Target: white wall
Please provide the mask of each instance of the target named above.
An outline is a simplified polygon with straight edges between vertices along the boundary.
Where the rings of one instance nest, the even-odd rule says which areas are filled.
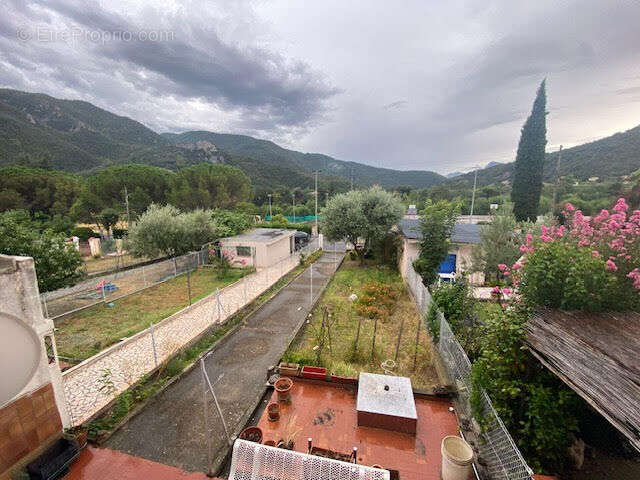
[[[53,321],[44,318],[41,307],[34,263],[31,257],[10,256],[0,255],[0,311],[21,319],[33,330],[41,342],[41,353],[39,365],[32,379],[14,399],[34,391],[47,384],[52,383],[56,402],[63,425],[67,426],[69,422],[64,395],[62,388],[61,377],[56,355],[56,362],[49,364],[44,339],[48,335],[53,336]],[[55,353],[55,338],[52,339]]]
[[[224,240],[222,250],[230,250],[235,255],[237,246],[248,247],[252,248],[255,253],[255,257],[237,257],[237,260],[245,260],[247,267],[266,268],[284,260],[292,254],[291,250],[293,239],[295,233],[293,230],[290,235],[284,236],[271,243],[259,242],[247,240]]]
[[[472,258],[471,254],[473,245],[469,244],[452,244],[448,253],[457,255],[456,262],[456,274],[460,274],[471,269],[472,262]],[[400,272],[403,278],[406,278],[407,268],[411,260],[419,257],[419,240],[411,239],[403,238],[403,251],[400,260]],[[472,285],[482,285],[484,282],[484,276],[481,272],[469,274],[469,280]]]

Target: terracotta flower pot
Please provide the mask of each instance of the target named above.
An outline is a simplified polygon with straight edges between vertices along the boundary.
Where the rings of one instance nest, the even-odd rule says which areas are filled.
[[[264,444],[265,446],[276,447],[276,442],[273,440],[268,440],[264,442]]]
[[[301,376],[305,378],[320,380],[326,380],[327,372],[326,368],[321,367],[309,366],[306,365],[302,367]]]
[[[259,427],[255,426],[250,427],[246,428],[240,433],[239,438],[243,440],[251,441],[257,443],[261,443],[263,436],[263,432]]]
[[[274,387],[277,393],[279,403],[280,402],[290,402],[290,393],[293,386],[293,382],[290,378],[284,377],[279,379],[275,382]]]
[[[280,407],[278,403],[270,403],[267,407],[268,416],[268,420],[273,422],[279,420],[280,416]]]

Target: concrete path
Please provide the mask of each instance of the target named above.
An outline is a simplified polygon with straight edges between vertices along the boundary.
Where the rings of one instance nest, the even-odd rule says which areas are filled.
[[[244,321],[245,325],[237,331],[206,359],[206,368],[215,390],[227,425],[232,434],[238,433],[264,391],[267,369],[278,361],[296,330],[304,321],[310,310],[310,272],[313,267],[313,303],[317,300],[321,291],[329,281],[341,259],[342,253],[325,252],[316,263]],[[212,458],[220,460],[226,452],[228,445],[223,426],[212,401],[207,402],[209,413],[209,429],[205,429],[202,371],[196,368],[161,394],[140,413],[108,440],[107,446],[127,453],[170,465],[189,471],[207,472],[207,434],[212,445]]]

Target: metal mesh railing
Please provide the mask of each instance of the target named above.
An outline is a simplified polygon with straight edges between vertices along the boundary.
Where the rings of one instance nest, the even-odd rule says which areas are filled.
[[[511,436],[494,408],[488,395],[483,391],[481,396],[482,400],[482,418],[484,427],[480,433],[480,440],[477,445],[489,478],[497,480],[530,480],[533,473],[522,456]],[[469,399],[471,391],[470,375],[471,364],[467,356],[450,327],[443,314],[439,312],[440,331],[437,346],[438,351],[451,378],[455,383],[458,393],[456,402],[459,413],[467,418],[472,418],[470,403]],[[426,313],[432,300],[428,289],[423,285],[421,277],[414,270],[410,261],[406,273],[406,280],[421,313]]]
[[[236,440],[234,444],[229,480],[332,480],[336,479],[347,480],[390,480],[390,471],[321,457],[269,446],[243,440]]]
[[[40,294],[44,316],[54,319],[70,313],[79,311],[94,305],[102,303],[108,303],[120,299],[176,277],[189,271],[193,271],[205,262],[205,253],[198,251],[181,256],[146,265],[128,270],[115,272],[86,280],[70,287]]]

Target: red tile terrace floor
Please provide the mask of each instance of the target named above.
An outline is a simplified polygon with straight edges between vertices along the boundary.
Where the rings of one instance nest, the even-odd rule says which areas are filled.
[[[177,468],[161,464],[144,459],[128,455],[124,453],[104,448],[87,447],[72,465],[69,474],[64,477],[65,480],[192,480],[213,480],[201,473],[187,473]]]
[[[456,415],[448,410],[452,405],[449,400],[443,399],[420,397],[415,398],[418,419],[416,436],[375,428],[357,427],[356,392],[330,383],[313,382],[295,377],[291,395],[291,405],[281,404],[281,416],[277,422],[269,422],[266,408],[257,425],[263,430],[263,442],[270,440],[277,441],[284,437],[287,430],[299,431],[295,438],[295,450],[307,453],[307,437],[313,438],[313,446],[348,454],[352,452],[354,446],[358,448],[358,463],[368,465],[381,464],[384,468],[398,470],[400,480],[440,480],[441,455],[440,450],[442,438],[448,435],[456,435],[458,431]],[[270,401],[278,401],[275,390]]]

